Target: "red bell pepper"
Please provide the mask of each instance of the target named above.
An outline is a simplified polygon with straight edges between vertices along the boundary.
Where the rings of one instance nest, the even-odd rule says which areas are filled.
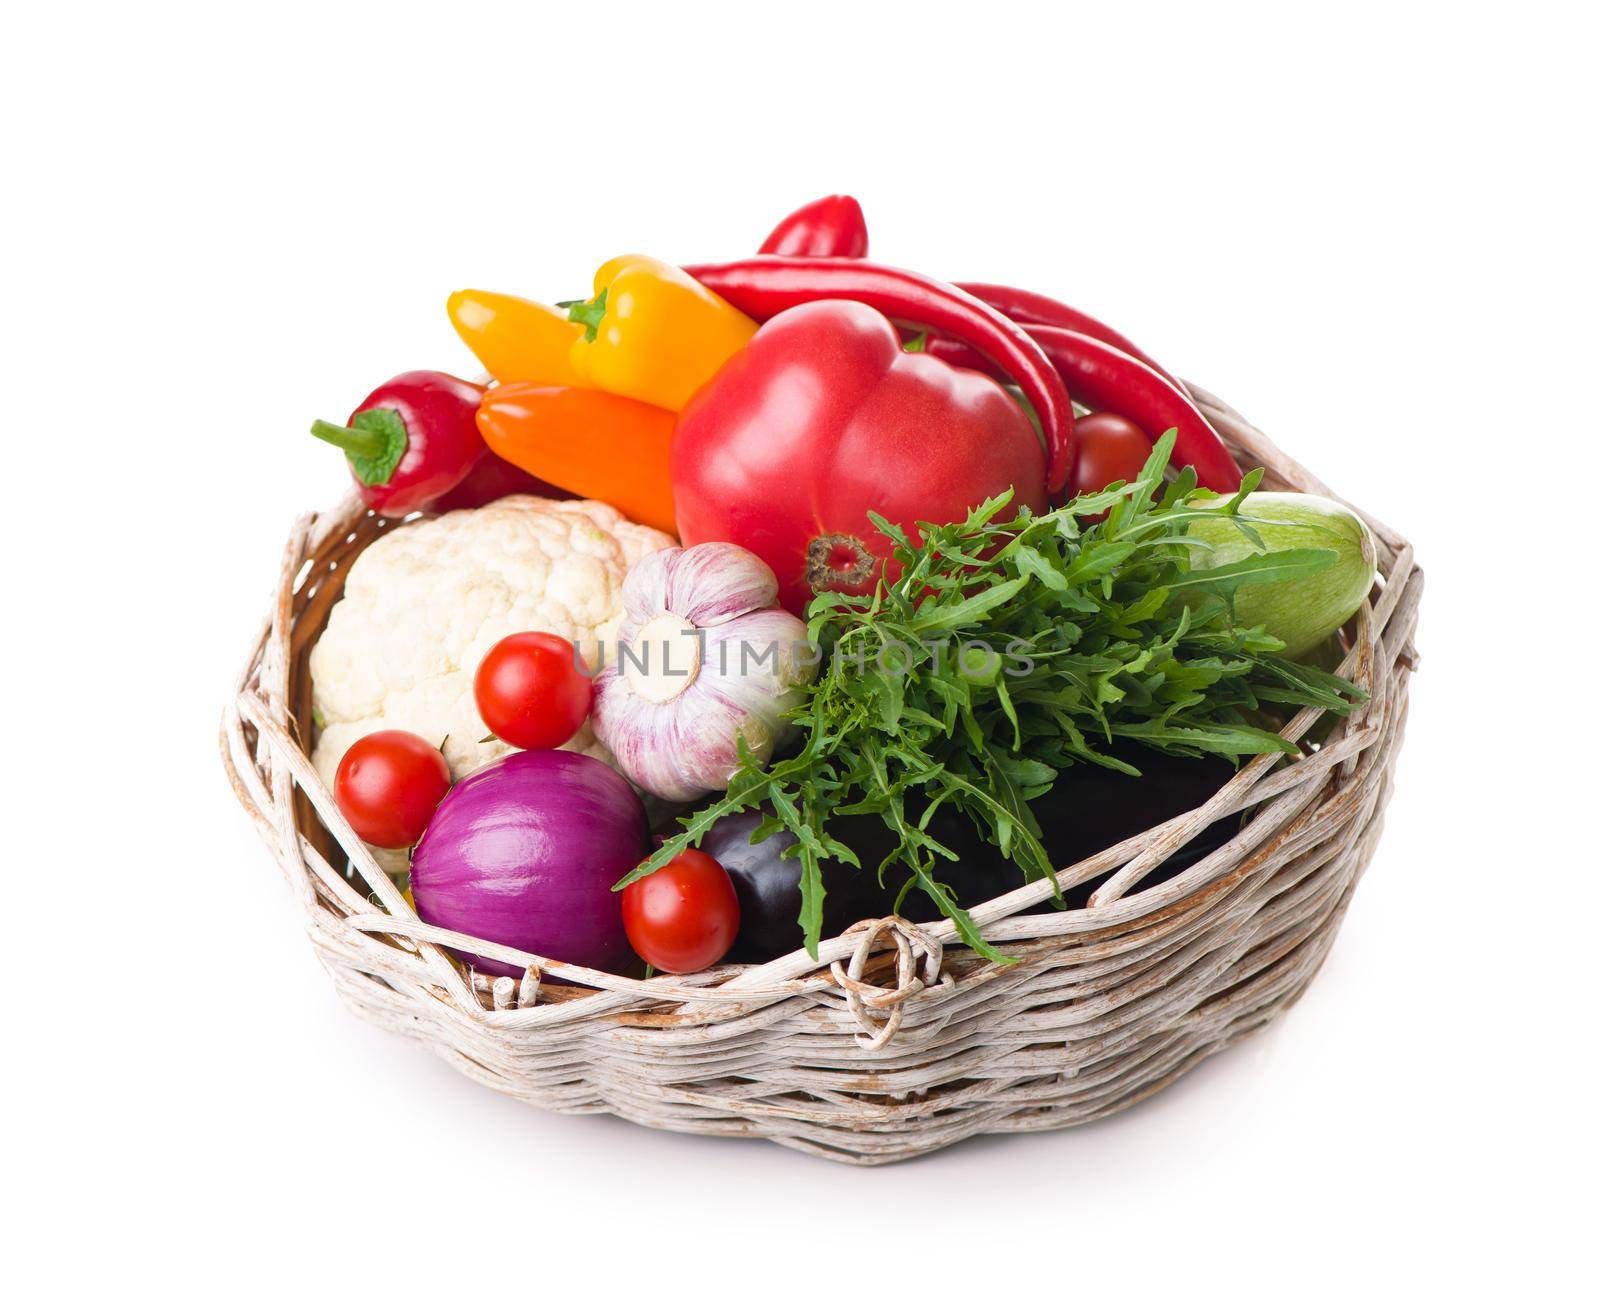
[[[819,300],[846,299],[867,304],[897,321],[936,332],[976,351],[1016,383],[1038,416],[1047,451],[1047,485],[1053,494],[1068,484],[1074,460],[1073,409],[1064,381],[1036,342],[1016,323],[970,294],[921,274],[857,259],[759,256],[727,264],[691,266],[685,271],[749,316],[761,322],[797,305]]]
[[[427,509],[466,479],[486,448],[476,425],[476,412],[484,387],[441,372],[413,371],[397,376],[374,391],[356,408],[345,426],[319,421],[312,424],[312,434],[344,450],[364,503],[377,514],[392,518]]]
[[[778,314],[696,394],[679,416],[670,454],[678,533],[686,546],[715,539],[735,542],[762,557],[777,573],[783,605],[799,614],[817,589],[869,593],[883,571],[890,546],[867,517],[870,510],[914,533],[917,521],[955,521],[988,497],[1014,488],[1016,507],[1047,508],[1045,455],[1039,438],[1018,404],[993,380],[920,353],[905,353],[888,318],[859,302],[823,299]]]
[[[860,204],[849,195],[830,195],[806,204],[789,215],[778,224],[760,247],[760,254],[786,256],[864,258],[868,252],[868,232]]]

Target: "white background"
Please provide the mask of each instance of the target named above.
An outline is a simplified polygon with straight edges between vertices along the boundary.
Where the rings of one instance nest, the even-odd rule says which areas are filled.
[[[31,1299],[152,1288],[161,1300],[229,1300],[250,1289],[302,1300],[843,1301],[984,1296],[1028,1300],[1361,1300],[1371,1293],[1576,1299],[1593,1223],[1594,640],[1595,247],[1593,38],[1564,7],[1092,6],[776,5],[49,7],[11,13],[3,50],[6,389],[6,935],[10,1086],[5,1181],[22,1214],[0,1275],[44,1276]],[[218,712],[266,600],[290,518],[341,493],[342,466],[304,431],[407,367],[473,368],[442,312],[447,291],[468,284],[570,298],[604,257],[636,248],[681,261],[743,253],[793,204],[838,189],[863,199],[879,258],[940,274],[1034,285],[1098,313],[1237,406],[1325,479],[1415,540],[1428,575],[1411,727],[1385,837],[1324,973],[1289,1017],[1134,1111],[1067,1133],[978,1141],[909,1165],[858,1173],[766,1146],[668,1136],[601,1118],[560,1119],[495,1096],[346,1013],[313,960],[276,871],[233,802],[214,753]]]

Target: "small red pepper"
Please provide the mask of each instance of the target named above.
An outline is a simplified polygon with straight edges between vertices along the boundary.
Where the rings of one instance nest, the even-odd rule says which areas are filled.
[[[567,491],[538,478],[511,463],[485,447],[467,475],[458,485],[435,500],[430,510],[436,513],[483,506],[510,495],[523,494],[552,499],[566,499],[575,497]]]
[[[853,197],[846,195],[829,195],[813,201],[796,210],[781,221],[762,244],[759,251],[763,255],[806,257],[863,258],[868,254],[868,233],[862,209]]]
[[[1201,486],[1229,494],[1240,486],[1240,472],[1224,444],[1189,397],[1169,380],[1142,362],[1103,342],[1080,333],[1059,328],[1035,326],[1028,330],[1081,402],[1094,409],[1113,412],[1135,424],[1144,433],[1158,437],[1171,427],[1177,431],[1172,461],[1173,466],[1193,465]],[[927,343],[928,352],[955,365],[995,373],[994,366],[969,347],[953,340],[934,338]]]
[[[1026,327],[1041,325],[1072,330],[1104,342],[1139,360],[1181,388],[1178,379],[1122,334],[1086,313],[1054,299],[1031,291],[992,283],[962,282],[958,286]]]
[[[395,518],[426,509],[465,480],[486,448],[476,426],[476,410],[485,388],[440,371],[411,371],[395,377],[372,392],[358,405],[345,426],[319,421],[312,423],[312,434],[344,450],[364,503],[377,514]]]
[[[1065,487],[1073,466],[1074,451],[1071,401],[1062,379],[1036,342],[1011,320],[966,292],[923,275],[861,260],[760,256],[737,262],[686,268],[690,275],[748,315],[764,322],[784,310],[819,300],[853,300],[872,307],[889,318],[940,333],[973,349],[1018,385],[1038,416],[1047,452],[1047,485],[1052,494]]]
[[[679,415],[669,451],[678,534],[685,545],[715,540],[737,543],[763,559],[778,577],[782,604],[798,614],[818,589],[870,594],[891,546],[868,517],[872,511],[914,533],[918,522],[951,522],[991,496],[1014,490],[1013,507],[1045,508],[1045,459],[1030,421],[1003,388],[978,372],[953,368],[926,354],[905,352],[889,319],[864,304],[833,299],[801,305],[774,318],[699,391]]]

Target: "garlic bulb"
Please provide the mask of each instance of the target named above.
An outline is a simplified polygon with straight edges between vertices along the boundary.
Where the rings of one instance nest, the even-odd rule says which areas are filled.
[[[713,542],[649,553],[629,570],[622,591],[624,613],[614,647],[603,649],[603,666],[595,678],[592,723],[595,734],[613,753],[619,770],[642,789],[665,800],[685,801],[725,788],[739,764],[738,739],[765,762],[792,727],[781,715],[800,700],[800,688],[814,677],[818,659],[807,643],[805,623],[776,604],[778,585],[772,570],[756,555],[732,543]]]

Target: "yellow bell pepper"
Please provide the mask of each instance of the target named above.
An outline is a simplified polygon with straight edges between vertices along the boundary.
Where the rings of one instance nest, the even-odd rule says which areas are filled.
[[[697,389],[753,337],[758,324],[676,267],[644,256],[630,255],[610,260],[595,273],[593,300],[569,305],[571,320],[584,330],[571,349],[571,364],[585,385],[678,412]]]
[[[500,382],[525,382],[545,386],[574,386],[584,384],[572,367],[572,349],[584,330],[569,320],[563,311],[515,296],[477,290],[462,290],[450,295],[446,308],[455,330],[490,375]]]

